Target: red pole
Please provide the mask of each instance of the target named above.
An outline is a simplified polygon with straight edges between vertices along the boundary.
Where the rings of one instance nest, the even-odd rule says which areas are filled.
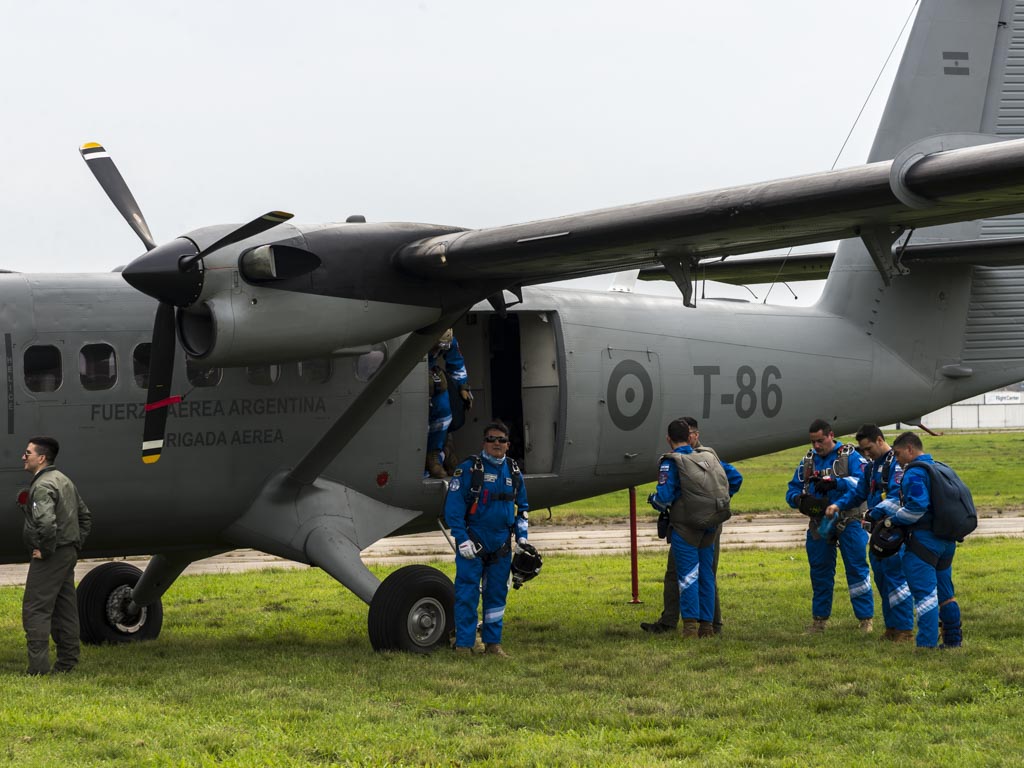
[[[638,593],[639,589],[638,582],[638,554],[637,531],[636,490],[633,485],[629,489],[630,515],[629,513],[630,526],[631,561],[632,583],[632,597],[631,604],[640,604]]]

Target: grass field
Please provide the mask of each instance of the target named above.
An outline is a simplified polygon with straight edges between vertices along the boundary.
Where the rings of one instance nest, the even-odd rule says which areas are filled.
[[[1024,509],[1024,483],[1022,479],[1021,458],[1024,454],[1024,433],[1014,432],[975,433],[971,432],[953,432],[936,438],[920,433],[927,452],[953,467],[971,489],[977,505],[985,514],[992,515]],[[786,486],[809,445],[799,447],[735,463],[744,478],[742,489],[733,499],[733,514],[790,513],[785,501]],[[621,491],[553,508],[553,522],[586,523],[628,516],[628,492]],[[638,514],[654,516],[654,512],[644,501],[654,488],[652,484],[637,488]],[[844,442],[854,442],[852,435],[839,438]],[[900,433],[893,432],[886,437],[891,441]],[[652,479],[656,472],[656,466],[651,468]]]
[[[510,596],[505,641],[513,659],[375,654],[366,639],[366,607],[318,570],[183,577],[166,596],[162,638],[149,644],[84,649],[81,668],[68,677],[25,678],[19,588],[0,588],[0,764],[23,766],[575,765],[842,766],[1019,766],[1024,750],[1020,713],[1024,695],[1024,613],[1013,607],[1024,588],[1024,540],[969,540],[958,553],[954,569],[966,628],[964,649],[923,652],[860,635],[843,590],[837,592],[832,628],[823,636],[800,635],[809,617],[810,590],[803,550],[726,550],[719,571],[726,625],[723,639],[684,642],[674,635],[646,636],[637,624],[658,614],[663,555],[640,557],[642,606],[630,606],[627,557],[548,557],[542,576]]]

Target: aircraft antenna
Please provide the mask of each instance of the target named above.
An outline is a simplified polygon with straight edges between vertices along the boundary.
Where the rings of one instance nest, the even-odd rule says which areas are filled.
[[[829,170],[834,170],[839,161],[869,102],[875,90],[910,22],[921,0],[916,0],[913,5],[883,64],[880,69],[851,126]],[[790,246],[768,290],[762,303],[766,304],[772,290],[793,251],[793,247]],[[791,293],[797,298],[795,292],[787,285]]]

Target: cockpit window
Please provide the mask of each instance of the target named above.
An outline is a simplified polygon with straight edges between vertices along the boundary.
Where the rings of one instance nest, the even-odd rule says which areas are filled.
[[[356,358],[355,363],[355,375],[358,381],[369,382],[387,359],[387,345],[379,344],[373,347],[370,351]]]
[[[29,391],[36,392],[54,392],[62,385],[62,368],[60,351],[57,347],[49,345],[35,345],[27,348],[24,354],[24,370],[25,384]]]
[[[88,391],[95,391],[113,388],[117,378],[116,367],[116,356],[113,347],[104,343],[84,344],[79,353],[79,366],[80,380],[84,389]]]
[[[186,370],[188,381],[195,387],[213,387],[218,385],[222,378],[222,369],[213,367],[203,366],[188,359],[186,363]]]

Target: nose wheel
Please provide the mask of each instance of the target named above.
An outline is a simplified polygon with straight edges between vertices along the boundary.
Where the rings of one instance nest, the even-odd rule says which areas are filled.
[[[114,562],[101,565],[89,572],[81,581],[77,590],[81,640],[88,644],[117,644],[154,639],[159,635],[162,625],[162,604],[158,601],[147,606],[137,606],[132,599],[132,591],[142,574],[141,570],[130,564],[122,562]]]

